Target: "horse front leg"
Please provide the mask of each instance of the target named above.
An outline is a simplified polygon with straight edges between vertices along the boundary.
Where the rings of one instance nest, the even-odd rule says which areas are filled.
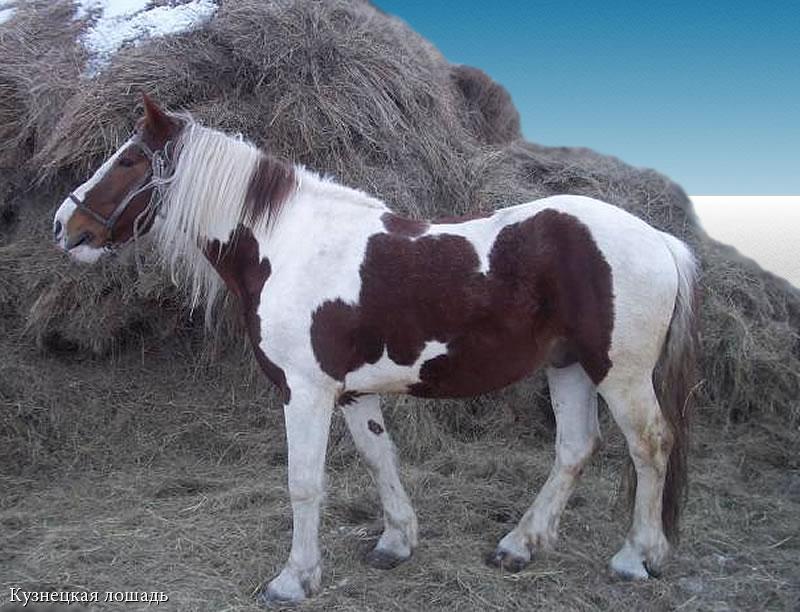
[[[318,537],[321,504],[324,494],[324,467],[331,417],[334,405],[334,393],[323,389],[293,384],[291,388],[291,398],[284,408],[288,453],[288,483],[293,515],[292,545],[288,560],[280,574],[271,581],[258,598],[264,603],[292,603],[301,601],[319,590],[321,579],[321,558]]]
[[[341,409],[356,446],[367,466],[377,487],[383,508],[384,518],[384,531],[375,547],[366,557],[366,563],[379,569],[390,569],[410,558],[417,543],[417,519],[409,499],[399,477],[396,454],[380,408],[380,398],[376,395],[358,397]]]

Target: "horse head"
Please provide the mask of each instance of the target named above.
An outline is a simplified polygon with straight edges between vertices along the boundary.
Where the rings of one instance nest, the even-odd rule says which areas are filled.
[[[72,191],[62,203],[55,214],[53,226],[53,235],[56,245],[76,260],[91,263],[149,231],[155,222],[159,201],[158,184],[168,173],[172,164],[173,145],[184,126],[180,119],[165,112],[147,95],[143,95],[144,114],[139,120],[131,137],[104,162],[91,178]]]

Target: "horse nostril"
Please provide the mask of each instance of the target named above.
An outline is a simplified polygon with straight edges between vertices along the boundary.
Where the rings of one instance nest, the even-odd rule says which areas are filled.
[[[78,244],[91,243],[94,239],[94,235],[93,233],[89,231],[84,231],[79,238]]]
[[[73,240],[67,242],[66,247],[67,250],[70,250],[79,246],[85,243],[90,242],[94,240],[94,234],[88,231],[85,231],[80,234]]]
[[[63,227],[62,223],[58,220],[56,220],[54,226],[53,233],[54,231],[54,237],[55,239],[59,239],[61,235],[63,228]]]

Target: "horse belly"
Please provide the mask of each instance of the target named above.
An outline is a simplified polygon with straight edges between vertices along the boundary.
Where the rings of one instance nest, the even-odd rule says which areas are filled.
[[[548,335],[542,334],[535,337],[529,332],[517,335],[505,334],[495,335],[471,334],[454,340],[448,344],[448,351],[422,363],[419,372],[419,381],[409,386],[408,393],[417,397],[448,398],[468,397],[500,389],[530,375],[547,360],[552,341]]]

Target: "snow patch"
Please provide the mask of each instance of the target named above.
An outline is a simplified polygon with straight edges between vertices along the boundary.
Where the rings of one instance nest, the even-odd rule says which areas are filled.
[[[82,41],[90,56],[86,71],[88,76],[94,76],[109,64],[115,53],[125,45],[137,45],[145,40],[188,31],[202,25],[212,18],[218,8],[215,0],[194,0],[174,6],[152,6],[151,0],[79,0],[76,19],[97,18],[83,36]]]
[[[5,8],[0,4],[0,24],[2,24],[9,20],[12,16],[15,10],[13,6],[9,6]]]

